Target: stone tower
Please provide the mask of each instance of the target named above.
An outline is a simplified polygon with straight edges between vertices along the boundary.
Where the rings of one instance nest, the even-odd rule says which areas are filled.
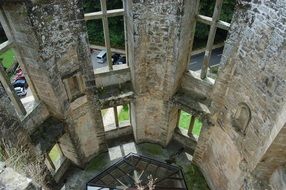
[[[44,177],[35,181],[47,189],[59,189],[58,185],[71,164],[83,169],[94,157],[107,150],[109,142],[128,137],[133,138],[136,143],[149,142],[158,144],[165,147],[173,140],[182,145],[186,151],[193,155],[193,161],[201,170],[210,188],[216,190],[262,189],[263,185],[277,189],[285,189],[286,139],[286,42],[286,4],[284,0],[242,0],[238,2],[231,24],[219,21],[222,0],[217,0],[213,16],[209,18],[199,15],[199,0],[124,0],[122,10],[106,10],[106,0],[101,0],[101,11],[97,13],[84,14],[81,0],[1,0],[0,20],[8,39],[8,43],[0,49],[14,48],[19,63],[28,79],[35,101],[31,109],[18,113],[23,108],[2,76],[0,88],[0,136],[11,150],[15,148],[29,153],[27,163],[39,163]],[[105,35],[108,33],[108,17],[119,15],[124,18],[125,26],[126,53],[128,65],[117,67],[112,66],[110,41],[108,35],[105,38],[109,66],[107,70],[97,71],[93,70],[86,25],[87,20],[102,19]],[[204,66],[200,75],[188,70],[188,65],[191,57],[195,26],[198,21],[210,24],[210,32],[204,58]],[[216,28],[228,29],[228,36],[224,48],[218,75],[215,81],[208,78],[206,74]],[[130,105],[130,125],[123,127],[116,126],[116,130],[105,131],[101,110],[112,107],[120,106],[126,104]],[[201,119],[203,123],[202,131],[198,139],[179,134],[177,128],[181,109]],[[65,159],[57,171],[48,154],[55,145],[59,146]]]

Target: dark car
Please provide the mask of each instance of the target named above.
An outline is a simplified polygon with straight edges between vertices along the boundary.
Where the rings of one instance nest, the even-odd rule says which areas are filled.
[[[121,57],[120,57],[117,63],[118,64],[126,64],[126,58],[127,57],[123,56]]]
[[[28,88],[28,84],[26,80],[24,79],[18,79],[14,81],[13,86],[15,88],[19,87],[27,89]]]
[[[116,53],[115,52],[112,56],[112,64],[115,65],[119,59],[120,58],[120,54]]]

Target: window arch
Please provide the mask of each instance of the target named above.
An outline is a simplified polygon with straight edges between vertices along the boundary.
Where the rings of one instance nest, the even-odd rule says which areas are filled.
[[[239,103],[233,118],[233,127],[235,127],[237,131],[241,132],[241,133],[245,134],[247,127],[251,119],[251,111],[249,107],[246,103]]]

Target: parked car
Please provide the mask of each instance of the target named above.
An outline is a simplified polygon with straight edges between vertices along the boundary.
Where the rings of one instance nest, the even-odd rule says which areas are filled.
[[[26,80],[27,79],[19,79],[15,80],[12,84],[14,88],[19,87],[27,89],[28,88],[28,84]]]
[[[27,95],[27,91],[26,88],[22,87],[16,87],[14,88],[16,93],[19,97],[22,97]]]
[[[102,50],[97,56],[97,61],[98,63],[102,63],[103,64],[106,60],[106,50]]]
[[[112,64],[115,65],[119,59],[120,58],[120,54],[116,53],[115,52],[112,56]]]
[[[127,57],[123,56],[121,57],[120,57],[117,63],[118,64],[126,64],[126,58]]]

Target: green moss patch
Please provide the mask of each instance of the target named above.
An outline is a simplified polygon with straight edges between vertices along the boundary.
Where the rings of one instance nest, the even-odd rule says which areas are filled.
[[[208,184],[207,184],[203,175],[198,167],[193,164],[191,164],[183,168],[185,179],[189,190],[209,190]]]
[[[140,148],[143,153],[147,153],[153,155],[159,155],[163,154],[163,150],[161,146],[160,145],[147,143],[145,145],[144,143],[141,147],[140,145]]]
[[[86,171],[92,171],[101,170],[108,164],[108,160],[107,159],[104,155],[105,154],[101,154],[97,156],[88,164],[87,168],[86,166]]]

